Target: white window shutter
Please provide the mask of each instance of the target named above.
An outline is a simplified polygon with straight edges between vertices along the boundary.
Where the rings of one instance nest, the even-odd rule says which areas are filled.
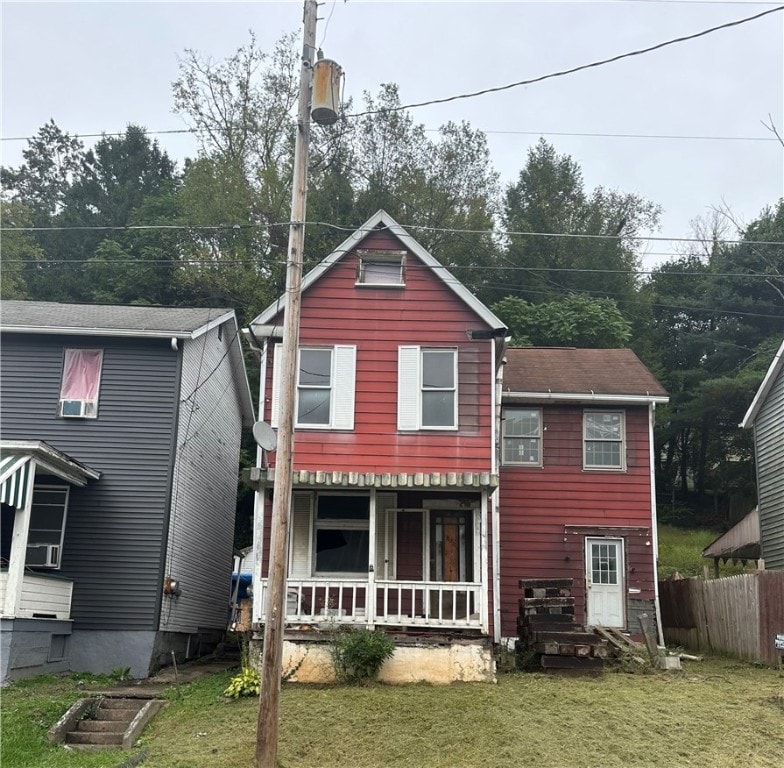
[[[397,497],[395,493],[376,493],[376,561],[375,568],[376,578],[382,580],[396,579],[396,513],[394,509],[397,504]]]
[[[344,430],[354,430],[356,362],[356,347],[352,345],[337,345],[334,350],[334,376],[332,392],[333,396],[333,405],[332,428]]]
[[[292,497],[292,503],[290,533],[290,578],[307,578],[311,576],[312,519],[312,494],[305,492],[293,492]]]
[[[400,346],[399,350],[398,373],[398,429],[402,431],[410,431],[419,429],[419,393],[420,371],[420,348],[416,346]]]
[[[282,344],[278,343],[274,348],[271,402],[270,423],[272,427],[278,427],[279,423],[280,393],[281,375]]]

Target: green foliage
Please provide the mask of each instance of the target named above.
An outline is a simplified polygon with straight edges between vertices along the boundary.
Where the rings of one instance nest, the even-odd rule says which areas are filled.
[[[383,664],[394,654],[395,646],[393,641],[384,631],[367,629],[353,630],[337,630],[333,635],[331,643],[331,651],[336,677],[340,683],[363,685],[375,679]]]
[[[552,145],[542,139],[528,152],[525,164],[516,183],[507,187],[503,210],[503,222],[506,229],[515,233],[538,233],[528,237],[521,234],[510,235],[504,261],[512,267],[505,276],[497,297],[512,293],[534,303],[542,303],[570,292],[581,292],[589,295],[612,297],[623,303],[632,315],[637,296],[636,268],[640,234],[657,226],[661,207],[636,196],[598,187],[590,193],[585,190],[581,168],[570,156],[558,154]],[[542,236],[553,232],[553,237]]]
[[[494,305],[493,310],[508,326],[513,337],[513,343],[517,345],[548,346],[569,346],[593,348],[612,348],[623,347],[629,340],[631,333],[630,324],[625,320],[613,299],[598,299],[577,295],[571,295],[543,304],[533,305],[518,297],[507,297]]]
[[[235,699],[246,696],[258,696],[260,692],[261,680],[259,672],[254,667],[243,666],[240,673],[232,677],[228,685],[224,691],[224,696]]]
[[[112,679],[118,682],[123,682],[131,679],[131,667],[119,667],[113,669],[110,675]]]

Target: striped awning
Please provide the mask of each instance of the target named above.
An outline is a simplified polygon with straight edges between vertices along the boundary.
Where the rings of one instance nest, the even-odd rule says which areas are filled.
[[[30,485],[31,467],[31,455],[8,455],[0,457],[0,502],[19,508],[23,508],[27,505],[28,494],[32,492]]]

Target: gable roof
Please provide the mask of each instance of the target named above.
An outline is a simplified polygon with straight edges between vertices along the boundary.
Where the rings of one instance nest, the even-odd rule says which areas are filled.
[[[78,304],[31,301],[3,300],[0,315],[0,328],[6,332],[28,332],[61,334],[177,338],[195,338],[234,317],[233,309]]]
[[[507,348],[503,379],[503,398],[540,400],[545,399],[581,401],[667,403],[667,392],[634,353],[628,349],[543,348],[539,347],[519,348]]]
[[[243,425],[250,426],[255,421],[253,399],[250,391],[236,316],[233,309],[148,306],[98,305],[12,300],[5,300],[0,305],[0,331],[8,333],[28,333],[110,337],[184,339],[196,339],[215,327],[228,323],[234,332],[229,349],[230,362],[241,406]]]
[[[739,426],[742,428],[750,428],[753,424],[769,392],[776,380],[784,365],[784,340],[783,340],[766,374],[764,379],[743,419]]]
[[[408,250],[415,255],[427,266],[431,268],[434,274],[486,323],[489,327],[500,335],[506,332],[506,325],[468,290],[462,283],[450,273],[419,243],[384,210],[379,210],[372,216],[305,276],[302,281],[302,289],[303,293],[348,253],[359,245],[364,238],[374,230],[383,229],[395,235]],[[269,324],[287,305],[287,297],[284,295],[261,312],[250,324],[252,330],[259,335],[264,335],[257,331],[257,327]]]

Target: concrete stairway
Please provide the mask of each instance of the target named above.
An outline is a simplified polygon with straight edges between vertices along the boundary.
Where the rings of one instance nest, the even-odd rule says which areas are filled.
[[[108,697],[94,697],[78,701],[49,731],[49,740],[54,743],[63,743],[73,749],[88,750],[117,749],[131,749],[146,724],[166,703],[162,700],[146,698]]]

